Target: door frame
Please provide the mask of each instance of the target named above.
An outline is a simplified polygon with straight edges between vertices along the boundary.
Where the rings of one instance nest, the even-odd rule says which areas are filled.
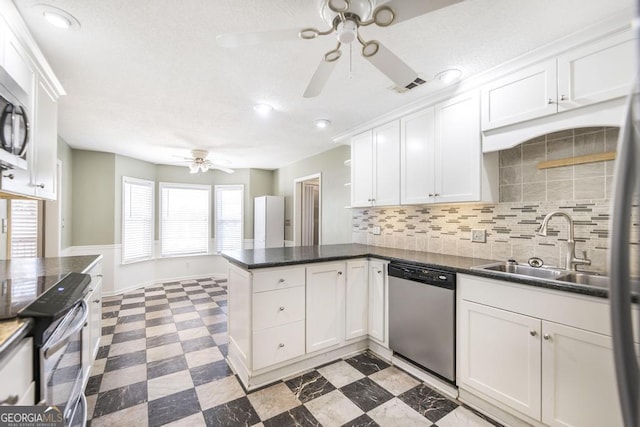
[[[297,178],[294,179],[293,198],[293,234],[294,246],[300,246],[302,238],[302,225],[300,219],[302,212],[302,183],[309,180],[318,179],[318,193],[319,191],[318,202],[319,206],[318,213],[318,244],[322,245],[322,172],[317,173]]]

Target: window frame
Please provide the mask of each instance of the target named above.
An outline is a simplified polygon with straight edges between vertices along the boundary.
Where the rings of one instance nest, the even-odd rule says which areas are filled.
[[[121,229],[121,260],[122,264],[129,264],[151,260],[155,258],[155,212],[156,210],[155,181],[142,179],[126,176],[122,176],[122,206]],[[127,203],[126,202],[126,195],[125,186],[128,184],[143,186],[151,188],[151,219],[150,217],[151,226],[149,244],[149,255],[147,256],[125,259],[126,230],[125,221],[126,216],[125,211]]]
[[[214,237],[215,241],[214,252],[219,255],[222,251],[218,251],[219,244],[217,211],[218,201],[217,193],[219,188],[224,189],[235,188],[240,189],[241,193],[240,214],[240,247],[236,250],[240,250],[244,249],[244,239],[245,199],[244,201],[245,193],[244,184],[221,184],[214,186],[214,203],[213,207],[214,219]]]
[[[173,182],[159,182],[158,185],[159,200],[158,207],[158,230],[160,247],[159,250],[159,258],[166,258],[207,255],[211,253],[211,238],[212,212],[211,204],[212,196],[211,185],[205,184],[175,183]],[[163,190],[167,188],[195,190],[206,190],[207,194],[207,243],[205,251],[191,252],[174,253],[164,254],[163,236]]]

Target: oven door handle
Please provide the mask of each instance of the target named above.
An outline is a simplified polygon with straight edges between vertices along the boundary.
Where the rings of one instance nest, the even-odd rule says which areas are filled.
[[[45,359],[48,359],[50,355],[58,351],[62,347],[76,334],[84,327],[88,317],[88,307],[85,301],[81,299],[79,308],[83,311],[81,317],[74,322],[67,326],[66,330],[60,338],[58,339],[55,333],[42,347],[42,353]]]
[[[88,414],[87,401],[85,396],[82,392],[79,399],[78,406],[82,408],[82,417],[80,418],[82,422],[79,426],[83,427],[86,426],[87,422]],[[71,423],[74,420],[70,420]],[[77,427],[72,425],[71,427]],[[74,419],[76,417],[74,416],[73,416]],[[75,411],[74,414],[75,415]]]

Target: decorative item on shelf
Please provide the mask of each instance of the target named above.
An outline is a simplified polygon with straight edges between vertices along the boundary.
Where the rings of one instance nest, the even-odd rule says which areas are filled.
[[[592,163],[611,160],[615,160],[616,156],[616,152],[614,151],[609,152],[586,155],[554,160],[545,161],[538,163],[537,168],[540,169],[544,169],[567,166]]]

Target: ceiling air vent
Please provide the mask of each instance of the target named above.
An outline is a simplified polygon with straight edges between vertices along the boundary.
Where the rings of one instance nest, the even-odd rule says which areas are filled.
[[[405,93],[422,85],[426,83],[426,81],[418,77],[416,79],[404,87],[397,86],[395,85],[389,88],[389,89],[394,91],[398,93]]]

